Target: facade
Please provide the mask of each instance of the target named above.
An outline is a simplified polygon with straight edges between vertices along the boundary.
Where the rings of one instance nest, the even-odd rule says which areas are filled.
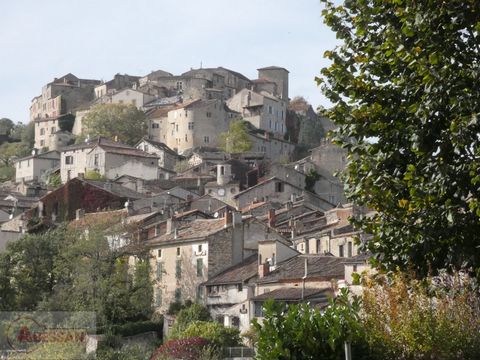
[[[119,91],[111,95],[111,103],[118,104],[123,104],[127,105],[131,104],[141,110],[143,109],[145,104],[150,102],[155,99],[155,96],[145,93],[134,89],[128,88]]]
[[[286,123],[287,101],[277,98],[273,95],[266,92],[258,93],[247,89],[243,89],[236,94],[231,98],[227,100],[228,107],[238,112],[244,120],[249,122],[256,128],[272,133],[278,138],[283,138],[287,130]]]
[[[248,135],[250,140],[252,144],[252,150],[258,153],[263,154],[264,158],[271,160],[272,162],[281,161],[290,161],[295,148],[295,144],[285,140],[275,137],[271,136],[269,132],[249,131]]]
[[[181,154],[189,149],[202,146],[209,147],[214,147],[218,146],[218,135],[222,132],[226,132],[232,120],[237,117],[237,113],[227,108],[221,100],[204,100],[199,99],[184,103],[175,109],[168,112],[168,117],[167,121],[161,129],[165,136],[164,142],[167,146]]]
[[[127,88],[131,88],[138,83],[139,78],[141,77],[124,74],[116,74],[113,79],[107,82],[100,84],[94,88],[95,96],[96,100],[97,99],[101,98],[107,95],[111,95],[117,91]]]
[[[162,142],[158,142],[150,139],[144,138],[138,142],[135,146],[138,149],[143,151],[157,156],[158,158],[158,167],[169,170],[173,170],[177,161],[179,157],[177,153],[175,152]]]
[[[288,92],[289,88],[289,71],[285,68],[274,66],[268,66],[270,67],[258,68],[258,77],[260,80],[269,81],[275,84],[275,91],[273,94],[277,97],[286,102],[290,101],[289,100]]]
[[[30,182],[32,181],[47,182],[43,175],[48,171],[58,167],[60,163],[60,153],[57,151],[50,151],[45,153],[39,154],[34,149],[34,153],[30,156],[15,160],[15,165],[16,173],[15,178],[16,182]]]
[[[217,170],[217,178],[216,182],[210,182],[205,185],[205,193],[212,197],[216,198],[232,206],[235,206],[235,202],[233,196],[240,192],[240,180],[234,180],[232,174],[232,165],[225,163],[216,166]]]
[[[222,271],[228,267],[240,263],[243,259],[243,228],[242,221],[238,214],[228,213],[224,218],[208,220],[198,219],[184,224],[178,223],[171,219],[167,220],[165,233],[148,241],[147,244],[150,250],[151,259],[152,277],[154,281],[154,303],[156,312],[165,312],[168,308],[169,304],[173,302],[183,302],[188,299],[194,300],[201,299],[200,285],[211,277]]]

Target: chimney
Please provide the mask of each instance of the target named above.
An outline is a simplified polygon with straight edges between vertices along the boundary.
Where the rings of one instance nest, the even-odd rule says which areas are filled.
[[[268,226],[272,228],[275,227],[276,217],[275,213],[275,209],[269,209],[268,212]]]
[[[224,226],[225,228],[231,225],[232,224],[233,216],[231,212],[227,210],[226,214],[225,212],[224,222]]]
[[[269,273],[270,267],[269,263],[262,263],[264,264],[260,264],[258,268],[258,274],[259,278],[262,278]]]
[[[174,219],[172,218],[168,218],[166,224],[166,234],[171,234],[176,232],[176,228]]]
[[[85,210],[80,208],[76,210],[76,219],[77,221],[83,218],[85,214]]]

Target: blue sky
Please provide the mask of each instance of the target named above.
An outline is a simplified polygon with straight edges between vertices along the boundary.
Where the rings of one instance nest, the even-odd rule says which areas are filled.
[[[323,52],[336,46],[335,36],[322,22],[320,0],[315,0],[51,0],[7,0],[0,3],[0,47],[1,51],[0,82],[0,117],[8,117],[15,121],[28,122],[30,100],[40,94],[43,85],[69,72],[81,78],[110,80],[116,72],[143,76],[153,70],[162,69],[178,75],[192,68],[221,66],[238,71],[250,78],[256,78],[257,68],[272,65],[282,66],[290,71],[290,98],[301,94],[314,105],[328,105],[314,81],[321,68],[329,63],[323,58]]]

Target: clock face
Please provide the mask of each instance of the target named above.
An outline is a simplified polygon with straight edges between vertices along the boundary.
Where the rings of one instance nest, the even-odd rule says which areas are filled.
[[[218,195],[220,196],[224,196],[225,194],[225,190],[223,189],[218,189]]]

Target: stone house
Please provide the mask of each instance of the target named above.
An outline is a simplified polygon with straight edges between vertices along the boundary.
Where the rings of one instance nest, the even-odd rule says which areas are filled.
[[[68,114],[66,115],[59,115],[55,117],[43,118],[34,120],[35,125],[34,128],[34,134],[35,140],[34,147],[37,149],[42,149],[47,148],[50,150],[58,150],[63,147],[67,145],[73,138],[70,132],[61,130],[60,122],[68,116],[73,116]]]
[[[111,95],[111,103],[116,104],[123,104],[128,105],[130,104],[136,107],[140,110],[144,109],[144,105],[154,100],[155,96],[145,93],[134,89],[128,88],[119,91]]]
[[[150,249],[152,276],[154,283],[154,304],[156,312],[164,313],[171,302],[183,302],[188,299],[194,300],[201,297],[200,285],[207,280],[230,266],[240,263],[243,259],[243,242],[244,238],[242,220],[238,213],[234,214],[228,213],[225,218],[208,220],[198,219],[181,225],[170,219],[166,223],[166,233],[147,241],[146,245]]]
[[[258,79],[263,81],[255,83],[255,86],[259,86],[258,84],[263,87],[262,82],[264,84],[270,82],[275,84],[275,92],[272,92],[272,94],[284,101],[287,102],[289,101],[289,71],[283,67],[273,66],[270,66],[257,69],[258,73]]]
[[[226,203],[232,206],[235,206],[235,202],[233,198],[234,195],[240,192],[241,186],[239,179],[234,179],[232,172],[232,165],[225,163],[216,166],[217,170],[217,178],[215,182],[209,182],[205,184],[205,193]]]
[[[198,99],[190,102],[186,102],[179,106],[175,109],[168,112],[168,121],[161,130],[166,134],[165,144],[169,147],[181,154],[189,149],[203,146],[208,147],[218,147],[218,134],[228,131],[230,123],[238,114],[230,109],[220,100],[204,100]]]
[[[60,167],[61,179],[64,184],[69,179],[76,177],[80,174],[84,174],[88,171],[97,171],[100,175],[112,180],[122,175],[135,174],[146,180],[154,179],[158,179],[158,158],[154,155],[149,154],[128,145],[108,140],[100,137],[91,141],[66,147],[62,150]]]
[[[142,198],[143,195],[115,183],[74,178],[70,180],[65,184],[40,198],[36,207],[26,212],[25,215],[27,219],[39,219],[40,223],[58,223],[73,220],[76,216],[77,209],[83,209],[86,213],[95,212],[101,209],[122,209],[129,200]]]
[[[287,161],[291,160],[292,155],[295,149],[295,144],[292,143],[281,138],[274,137],[268,132],[258,131],[254,131],[250,130],[248,133],[248,136],[252,144],[252,150],[258,153],[263,154],[264,158],[269,160],[273,162],[282,161]]]
[[[116,74],[112,80],[103,83],[98,85],[94,89],[96,99],[102,98],[103,96],[110,95],[120,90],[127,88],[131,88],[137,83],[140,78],[139,76],[134,76],[126,74]]]
[[[334,288],[337,282],[344,280],[345,274],[345,259],[330,256],[308,255],[297,255],[277,264],[273,267],[269,264],[260,264],[259,269],[259,277],[256,281],[257,289],[256,295],[251,300],[250,306],[251,314],[255,317],[263,317],[262,308],[264,301],[271,299],[287,302],[298,302],[309,301],[312,305],[321,307],[326,305],[330,297],[334,296]]]
[[[33,121],[38,119],[53,118],[63,114],[71,113],[79,106],[89,103],[94,97],[94,87],[100,84],[99,80],[80,79],[70,73],[60,78],[56,78],[51,82],[45,85],[42,89],[42,94],[32,99],[30,110],[30,120]]]
[[[16,172],[15,179],[16,182],[30,182],[32,181],[47,182],[43,175],[49,170],[51,170],[59,166],[60,162],[60,152],[55,150],[39,154],[37,150],[33,149],[32,155],[15,160],[15,168]]]
[[[252,124],[255,128],[267,131],[274,134],[278,138],[283,138],[286,132],[286,122],[287,101],[278,98],[266,92],[258,93],[248,89],[243,89],[226,101],[229,108],[238,112],[244,120]]]
[[[334,206],[326,200],[299,187],[276,177],[271,177],[233,196],[235,202],[238,209],[243,209],[255,202],[271,201],[281,203],[285,203],[293,198],[307,198],[316,207],[325,210],[330,209]]]
[[[149,139],[143,138],[134,146],[138,149],[143,151],[157,156],[158,158],[158,167],[169,170],[173,170],[177,161],[179,158],[178,154],[171,149],[164,143]]]
[[[202,284],[202,291],[204,298],[204,303],[213,318],[226,326],[238,328],[242,334],[250,328],[249,301],[255,294],[255,284],[253,280],[256,279],[258,270],[257,255],[253,254],[240,263],[226,269]]]

